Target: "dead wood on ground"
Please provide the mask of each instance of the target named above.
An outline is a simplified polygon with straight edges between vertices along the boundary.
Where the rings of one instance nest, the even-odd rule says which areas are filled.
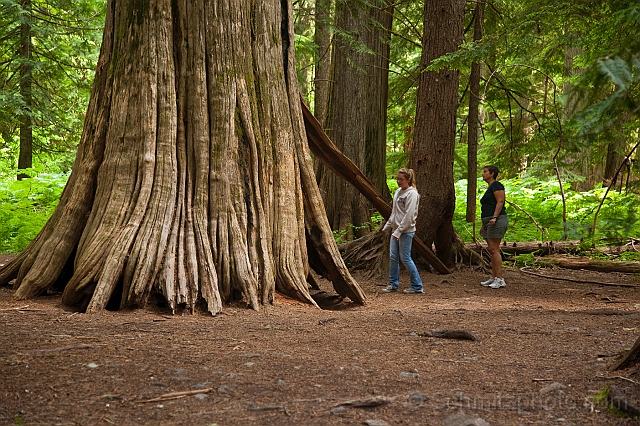
[[[528,267],[520,268],[520,271],[527,274],[553,280],[559,280],[571,282],[590,284],[594,284],[606,286],[632,287],[640,287],[640,286],[632,284],[624,283],[614,283],[606,282],[591,280],[581,280],[563,277],[558,277],[541,274],[532,272],[525,269],[530,267]]]
[[[600,272],[604,272],[608,273],[612,272],[633,273],[640,273],[640,262],[627,262],[603,260],[599,260],[587,258],[554,258],[549,259],[551,263],[560,267],[568,269],[574,269],[578,270],[582,269]]]
[[[636,364],[640,361],[640,338],[638,338],[635,343],[631,349],[619,362],[614,365],[611,369],[613,371],[624,368],[631,365]]]
[[[480,340],[476,335],[472,333],[465,330],[455,329],[434,329],[427,332],[416,333],[420,336],[425,337],[431,337],[448,339],[465,340],[477,341]]]

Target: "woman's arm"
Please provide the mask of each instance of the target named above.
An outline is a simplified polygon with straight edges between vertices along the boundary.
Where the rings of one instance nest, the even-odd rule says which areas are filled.
[[[389,218],[386,222],[382,229],[382,232],[387,232],[393,229],[394,224],[395,225],[397,206],[397,191],[395,192],[392,204],[392,212]]]
[[[497,219],[501,212],[505,203],[505,191],[503,190],[497,190],[493,192],[493,193],[496,200],[496,205],[492,219],[491,218],[490,223],[493,222],[494,225],[497,220]]]

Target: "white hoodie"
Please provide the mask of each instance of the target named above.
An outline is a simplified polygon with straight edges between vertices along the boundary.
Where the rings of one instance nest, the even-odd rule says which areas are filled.
[[[416,220],[418,213],[418,209],[420,196],[418,192],[414,187],[410,186],[407,190],[403,190],[399,187],[394,194],[392,214],[383,228],[383,231],[393,230],[393,236],[397,238],[403,233],[416,231]]]

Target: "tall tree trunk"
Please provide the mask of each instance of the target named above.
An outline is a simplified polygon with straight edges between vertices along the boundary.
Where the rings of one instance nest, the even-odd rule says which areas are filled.
[[[19,84],[20,88],[20,93],[23,102],[22,111],[19,115],[20,129],[20,146],[18,162],[18,169],[26,169],[32,167],[32,145],[33,147],[32,114],[33,99],[32,96],[32,73],[33,69],[32,56],[31,21],[31,11],[32,9],[31,0],[22,0],[21,5],[24,12],[23,17],[23,21],[20,27],[20,47],[19,54],[21,59]],[[17,179],[22,179],[28,177],[28,175],[20,173]]]
[[[302,54],[297,57],[298,83],[303,97],[308,100],[311,94],[310,76],[312,71],[313,59],[312,55],[306,55]],[[310,0],[298,1],[298,6],[300,9],[299,14],[296,19],[296,24],[294,27],[294,31],[296,35],[307,37],[311,37],[311,9]]]
[[[414,135],[415,144],[410,156],[410,165],[416,172],[418,190],[422,196],[420,204],[417,228],[417,235],[428,245],[435,243],[437,257],[445,264],[452,264],[452,246],[455,236],[452,222],[455,206],[455,194],[453,176],[454,149],[456,134],[456,113],[458,105],[459,70],[445,69],[440,71],[424,71],[420,74]],[[434,59],[456,50],[462,41],[465,0],[449,0],[444,2],[425,1],[424,12],[424,31],[422,43],[423,49],[420,68],[425,69]]]
[[[387,115],[390,45],[390,36],[393,22],[394,4],[386,0],[372,6],[370,15],[373,22],[368,33],[369,40],[367,44],[369,48],[373,53],[370,57],[370,61],[365,89],[367,97],[366,105],[367,109],[365,144],[365,174],[387,202],[391,202],[392,198],[386,180],[386,153],[387,131]]]
[[[626,140],[624,136],[619,137],[614,139],[607,144],[607,150],[603,178],[603,186],[615,186],[617,182],[613,179],[618,168],[625,157],[624,150]]]
[[[576,182],[572,183],[572,189],[579,191],[587,191],[593,189],[596,183],[603,180],[605,165],[602,160],[606,155],[606,148],[587,146],[579,146],[576,152],[570,153],[565,161],[575,174],[585,177],[584,181]],[[583,69],[574,65],[574,58],[583,53],[582,49],[574,46],[567,46],[564,51],[564,73],[567,80],[563,84],[563,93],[567,96],[568,102],[563,108],[563,117],[566,121],[584,109],[584,101],[581,102],[578,97],[570,95],[575,86],[568,79],[582,73]],[[568,32],[567,35],[576,37],[579,35]],[[614,173],[619,165],[618,163],[614,168]]]
[[[333,82],[330,98],[331,110],[327,112],[328,133],[338,148],[362,170],[365,170],[365,153],[366,93],[363,83],[367,76],[368,55],[361,47],[366,44],[366,27],[369,17],[358,3],[338,2],[336,6],[336,25],[343,33],[337,33],[334,39],[333,58]],[[369,221],[369,204],[355,189],[330,172],[324,172],[320,183],[327,214],[332,230],[346,230],[346,238],[351,239],[355,235],[361,236],[367,233],[361,226]]]
[[[314,98],[314,115],[325,131],[327,131],[327,115],[329,107],[329,102],[330,92],[332,85],[330,80],[331,78],[331,7],[334,0],[316,0],[315,18],[314,41],[317,47],[317,56],[315,62],[315,68],[314,85],[315,89]],[[314,172],[319,185],[325,172],[325,166],[317,160],[314,165]]]
[[[317,47],[317,55],[315,63],[315,72],[314,83],[315,87],[314,104],[314,115],[323,128],[325,123],[328,105],[330,84],[331,60],[330,43],[331,45],[330,20],[331,0],[316,0],[315,13],[315,22],[314,41]]]
[[[328,133],[338,148],[360,168],[382,193],[387,192],[384,166],[386,158],[386,132],[386,115],[388,68],[388,45],[382,39],[387,39],[392,18],[386,9],[375,4],[364,7],[356,2],[343,2],[337,3],[336,26],[342,31],[335,36],[332,62],[333,68],[333,83],[330,96],[330,108],[325,124],[328,128]],[[325,172],[321,177],[320,183],[330,223],[333,229],[345,230],[347,239],[368,234],[371,209],[370,203],[352,187],[331,173]],[[377,86],[384,84],[384,89]]]
[[[97,72],[75,165],[56,211],[38,236],[16,260],[0,270],[0,283],[15,278],[16,298],[32,297],[57,284],[64,289],[62,303],[95,312],[108,306],[128,308],[144,305],[153,294],[163,297],[172,309],[202,309],[215,315],[225,302],[242,298],[253,309],[273,302],[275,289],[313,305],[306,282],[308,267],[305,233],[314,234],[312,246],[324,253],[323,260],[340,273],[334,284],[339,293],[363,304],[365,297],[342,263],[324,213],[322,202],[314,177],[304,131],[294,59],[291,2],[236,0],[152,0],[146,3],[110,0]],[[69,282],[63,280],[61,273],[66,264],[73,272]]]
[[[480,107],[480,98],[481,62],[473,62],[471,67],[470,80],[469,108],[468,121],[468,153],[467,157],[468,161],[467,182],[467,198],[466,221],[475,223],[476,218],[477,180],[478,175],[477,170],[478,134],[480,123],[479,115]],[[474,31],[473,40],[477,42],[481,40],[483,35],[484,14],[485,2],[477,2],[474,15]]]

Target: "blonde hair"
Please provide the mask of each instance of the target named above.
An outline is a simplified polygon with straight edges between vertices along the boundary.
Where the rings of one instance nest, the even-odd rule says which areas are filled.
[[[401,168],[398,172],[398,173],[403,175],[405,178],[409,180],[409,185],[415,188],[416,188],[415,178],[415,174],[413,169],[409,168]]]

